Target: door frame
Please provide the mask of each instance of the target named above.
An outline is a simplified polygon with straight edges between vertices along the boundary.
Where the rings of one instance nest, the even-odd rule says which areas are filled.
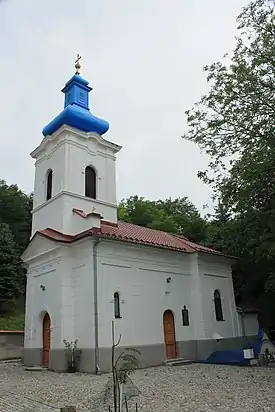
[[[170,309],[166,309],[163,313],[163,326],[164,342],[165,346],[166,358],[169,359],[176,358],[178,355],[176,339],[175,323],[175,319],[174,312]],[[168,313],[170,313],[172,321],[173,333],[173,343],[169,346],[174,346],[174,349],[173,349],[175,356],[171,357],[169,357],[167,356],[169,344],[167,346],[165,333],[166,333],[164,321],[165,319],[165,315]]]
[[[50,354],[51,344],[51,318],[48,312],[43,313],[42,322],[42,365],[46,367],[49,367]],[[48,325],[46,325],[46,320],[47,318]],[[48,352],[47,357],[44,353]],[[48,345],[46,345],[46,340],[48,341]],[[45,363],[45,357],[47,360]]]

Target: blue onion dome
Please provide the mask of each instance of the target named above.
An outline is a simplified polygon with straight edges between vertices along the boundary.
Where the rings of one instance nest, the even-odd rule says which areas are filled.
[[[95,132],[101,135],[105,134],[109,128],[109,123],[106,121],[95,116],[90,112],[89,103],[89,92],[93,89],[89,86],[89,82],[82,77],[77,72],[65,85],[62,91],[65,95],[64,110],[48,124],[43,128],[42,132],[44,136],[51,135],[63,125],[67,125],[85,132]]]

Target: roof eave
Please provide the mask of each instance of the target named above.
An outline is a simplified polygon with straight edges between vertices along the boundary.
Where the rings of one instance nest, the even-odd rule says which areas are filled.
[[[207,254],[207,255],[223,257],[231,260],[235,260],[239,258],[236,258],[236,257],[224,254],[221,252],[216,251],[210,252],[212,251],[197,250],[198,253]]]
[[[128,243],[136,245],[146,246],[160,249],[164,250],[168,250],[183,253],[193,253],[197,251],[192,252],[178,248],[175,248],[158,244],[154,244],[140,241],[128,238],[122,238],[110,235],[103,234],[101,232],[94,234],[90,234],[90,236],[100,237],[101,239],[115,241],[124,243]]]

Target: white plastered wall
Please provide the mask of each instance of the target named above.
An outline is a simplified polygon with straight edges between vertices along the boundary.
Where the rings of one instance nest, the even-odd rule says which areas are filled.
[[[238,329],[238,317],[236,309],[230,260],[222,257],[211,255],[201,254],[199,258],[199,268],[201,283],[203,310],[203,314],[205,333],[205,338],[211,339],[214,333],[226,338],[239,336]],[[214,292],[217,288],[220,292],[222,304],[224,320],[222,321],[217,321],[215,316],[214,299]]]
[[[94,347],[94,303],[93,282],[92,241],[86,239],[77,243],[68,245],[59,245],[37,234],[29,246],[24,257],[28,264],[25,325],[25,348],[43,348],[43,317],[47,311],[51,320],[51,349],[64,349],[64,339],[71,341],[78,340],[78,346],[85,348]]]
[[[121,345],[148,345],[164,342],[163,329],[163,314],[166,309],[171,309],[174,314],[176,334],[176,340],[190,340],[195,339],[194,326],[198,317],[196,311],[196,306],[193,301],[190,291],[192,284],[189,255],[147,247],[135,245],[129,245],[116,242],[104,242],[99,245],[98,256],[99,302],[99,315],[100,319],[99,338],[100,347],[111,347],[111,323],[114,318],[114,307],[113,294],[117,291],[120,295],[122,319],[115,319],[116,335],[122,334],[122,340]],[[183,326],[181,311],[185,304],[189,310],[190,326]],[[167,284],[167,278],[171,278],[171,282]]]
[[[113,294],[118,291],[120,295],[122,318],[115,320],[117,337],[122,334],[122,346],[164,343],[163,328],[163,314],[166,309],[170,309],[174,312],[176,341],[185,341],[211,338],[215,332],[224,337],[240,336],[238,320],[235,305],[229,260],[221,258],[186,254],[143,246],[127,244],[113,241],[103,241],[97,246],[99,338],[99,347],[111,347],[111,323],[114,318],[114,309]],[[29,255],[35,256],[29,267],[27,293],[26,330],[25,347],[42,347],[42,319],[40,314],[48,310],[52,321],[52,348],[64,348],[63,339],[71,340],[78,339],[79,348],[93,348],[95,344],[93,248],[93,240],[89,238],[69,245],[64,245],[52,250],[56,244],[39,236],[29,245]],[[215,320],[213,292],[216,288],[221,291],[225,322],[219,322]],[[182,326],[182,314],[183,304],[189,310],[190,326]],[[45,291],[41,290],[40,285],[45,285]],[[171,278],[171,282],[167,283],[167,278]]]
[[[62,340],[62,275],[64,264],[61,257],[54,252],[50,252],[48,255],[40,259],[37,259],[30,264],[27,276],[27,283],[25,325],[25,342],[24,344],[26,348],[43,348],[43,318],[46,312],[49,314],[51,321],[51,347],[57,349],[63,347]]]
[[[95,344],[95,339],[94,332],[95,328],[94,315],[94,288],[93,265],[93,241],[89,238],[71,245],[66,248],[67,273],[63,276],[70,285],[70,295],[63,299],[65,305],[70,308],[70,316],[67,317],[66,322],[67,339],[73,340],[78,339],[78,347],[85,348],[94,348]]]
[[[73,208],[81,209],[87,214],[92,212],[100,214],[106,221],[117,222],[116,181],[116,153],[121,148],[105,140],[97,134],[80,132],[66,126],[64,126],[52,136],[47,136],[32,154],[36,158],[32,234],[39,230],[49,227],[67,234],[75,234],[90,227],[90,221],[80,221],[72,212]],[[97,199],[85,198],[85,166],[92,166],[96,172]],[[53,172],[52,185],[52,198],[46,202],[47,172],[50,168]]]

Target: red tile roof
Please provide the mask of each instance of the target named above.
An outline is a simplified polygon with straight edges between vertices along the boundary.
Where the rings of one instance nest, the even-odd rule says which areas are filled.
[[[183,236],[182,236],[144,227],[121,221],[116,224],[103,221],[101,221],[101,228],[92,228],[73,236],[71,235],[66,235],[50,228],[37,232],[42,235],[53,240],[60,242],[70,243],[72,242],[88,236],[113,239],[137,244],[141,244],[189,253],[198,252],[202,252],[224,256],[221,252],[216,251],[201,245],[193,243]]]
[[[60,242],[70,243],[73,241],[74,241],[75,236],[69,235],[64,234],[51,228],[46,228],[48,229],[41,230],[37,232],[37,233],[42,235],[53,240]],[[36,235],[35,233],[34,237]]]
[[[103,222],[101,229],[101,233],[106,237],[115,238],[115,239],[128,241],[136,243],[140,243],[158,247],[162,247],[170,249],[179,250],[186,252],[192,252],[189,246],[184,244],[181,239],[178,238],[169,233],[158,230],[148,228],[121,221],[119,221],[117,227],[111,226]]]
[[[73,207],[72,212],[78,215],[83,218],[87,218],[91,216],[93,216],[98,217],[102,219],[102,216],[98,213],[93,212],[87,213],[85,213],[82,209],[78,209],[74,208]]]

